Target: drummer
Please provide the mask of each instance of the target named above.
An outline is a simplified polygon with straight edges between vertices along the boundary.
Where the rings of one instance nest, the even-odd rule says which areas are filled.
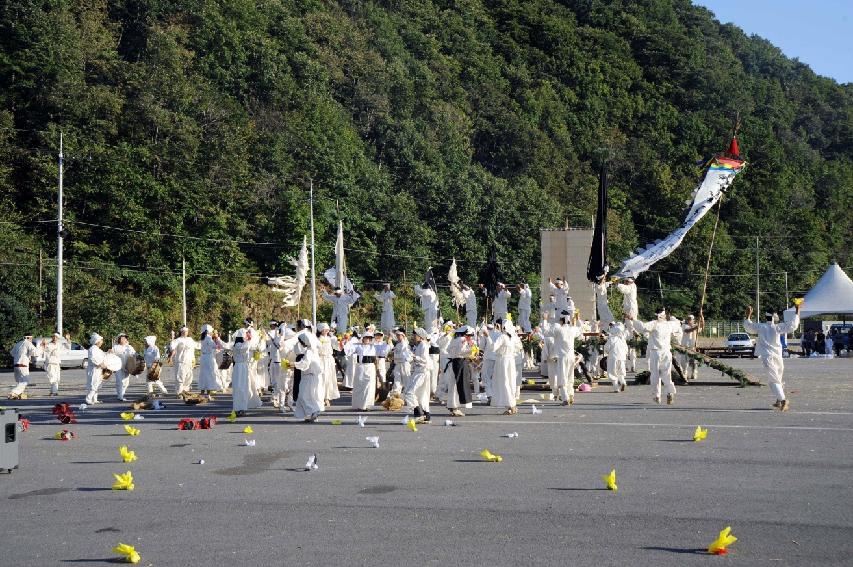
[[[136,355],[136,351],[129,343],[128,336],[124,333],[120,333],[116,341],[113,345],[112,352],[121,359],[121,368],[115,372],[115,384],[118,401],[124,402],[128,401],[125,396],[129,383],[130,374],[127,369],[127,365],[129,360]]]

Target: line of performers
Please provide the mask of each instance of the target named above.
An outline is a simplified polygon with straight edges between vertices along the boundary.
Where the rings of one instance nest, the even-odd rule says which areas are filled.
[[[607,356],[606,372],[615,392],[625,391],[627,372],[636,370],[636,353],[627,343],[636,334],[648,337],[647,353],[654,403],[661,403],[662,385],[667,404],[674,404],[676,391],[672,378],[672,343],[693,347],[703,323],[689,316],[683,323],[660,308],[654,321],[638,321],[636,284],[631,279],[616,285],[623,296],[623,322],[616,322],[607,304],[607,288],[615,282],[601,279],[596,286],[598,322],[582,322],[563,281],[549,282],[553,294],[542,310],[541,325],[530,328],[529,287],[520,284],[519,325],[515,324],[506,306],[510,293],[502,283],[492,306],[493,323],[470,324],[470,312],[466,312],[467,325],[439,321],[433,290],[417,288],[417,293],[427,300],[423,327],[416,327],[411,334],[394,325],[393,294],[389,286],[376,298],[384,303],[380,327],[352,328],[335,335],[330,324],[299,320],[293,325],[271,321],[268,329],[258,329],[250,318],[226,340],[210,325],[204,325],[197,341],[186,326],[168,342],[167,357],[174,367],[174,390],[177,397],[190,395],[198,350],[198,388],[203,396],[231,390],[234,410],[240,415],[263,404],[262,396],[270,395],[273,407],[307,421],[313,421],[340,396],[340,389],[352,390],[352,410],[369,411],[376,404],[378,391],[410,408],[418,421],[429,422],[431,402],[441,402],[452,416],[464,416],[463,410],[478,402],[505,409],[504,415],[516,415],[524,368],[532,369],[534,345],[540,347],[539,372],[547,376],[553,399],[568,407],[574,403],[575,378],[579,373],[598,378],[598,347],[591,349],[588,362],[575,349],[575,342],[585,336],[606,336],[602,353]],[[104,379],[113,375],[117,400],[124,401],[131,376],[146,370],[148,394],[169,393],[161,378],[162,360],[156,336],[146,336],[144,353],[138,355],[124,333],[117,336],[110,350],[103,351],[103,337],[93,332],[88,353],[86,404],[97,404]],[[765,363],[778,408],[788,409],[782,386],[781,347],[775,348],[780,332],[790,332],[798,326],[799,318],[787,323],[752,323],[748,312],[744,325],[759,336],[756,353]],[[9,396],[21,397],[27,386],[30,358],[41,349],[46,354],[52,394],[59,393],[58,354],[61,342],[58,335],[36,347],[29,336],[14,346],[16,387]],[[686,357],[681,361],[687,378],[696,378],[695,361]],[[333,321],[339,331],[347,313],[334,304]],[[337,290],[330,302],[345,296]],[[381,327],[392,327],[388,335]],[[474,292],[465,285],[462,292]]]

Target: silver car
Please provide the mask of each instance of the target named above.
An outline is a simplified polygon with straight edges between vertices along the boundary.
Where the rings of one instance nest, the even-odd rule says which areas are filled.
[[[748,350],[754,348],[755,342],[747,333],[739,332],[732,333],[727,337],[725,345],[726,349],[734,351],[739,350]]]
[[[65,368],[86,368],[88,361],[88,350],[78,343],[74,342],[69,343],[63,340],[65,348],[61,351],[60,362],[60,367]],[[43,352],[38,352],[31,360],[30,365],[40,369],[44,369],[45,363],[45,358]],[[43,341],[50,342],[51,338],[45,337],[38,337],[33,340],[33,343],[38,349]]]

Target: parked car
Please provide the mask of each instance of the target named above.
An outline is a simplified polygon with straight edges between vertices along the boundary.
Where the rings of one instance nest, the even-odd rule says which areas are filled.
[[[725,345],[726,349],[734,351],[739,350],[746,350],[753,349],[755,345],[755,342],[747,333],[739,332],[728,334]]]
[[[70,348],[66,347],[62,352],[60,362],[61,368],[86,368],[87,364],[88,354],[87,349],[75,342],[70,342]],[[43,353],[37,353],[31,360],[31,365],[40,369],[44,369],[45,360]],[[45,337],[38,337],[33,340],[33,344],[39,347],[43,341],[49,341],[52,339]]]

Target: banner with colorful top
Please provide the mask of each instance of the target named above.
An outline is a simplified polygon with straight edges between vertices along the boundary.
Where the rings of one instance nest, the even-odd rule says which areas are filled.
[[[739,150],[736,138],[733,138],[726,154],[712,158],[708,163],[705,175],[693,194],[693,202],[683,224],[665,238],[638,250],[636,254],[626,260],[616,275],[621,278],[635,278],[639,274],[649,269],[652,265],[668,256],[677,249],[690,229],[719,201],[725,191],[732,183],[737,174],[743,170],[745,163],[739,156]]]

